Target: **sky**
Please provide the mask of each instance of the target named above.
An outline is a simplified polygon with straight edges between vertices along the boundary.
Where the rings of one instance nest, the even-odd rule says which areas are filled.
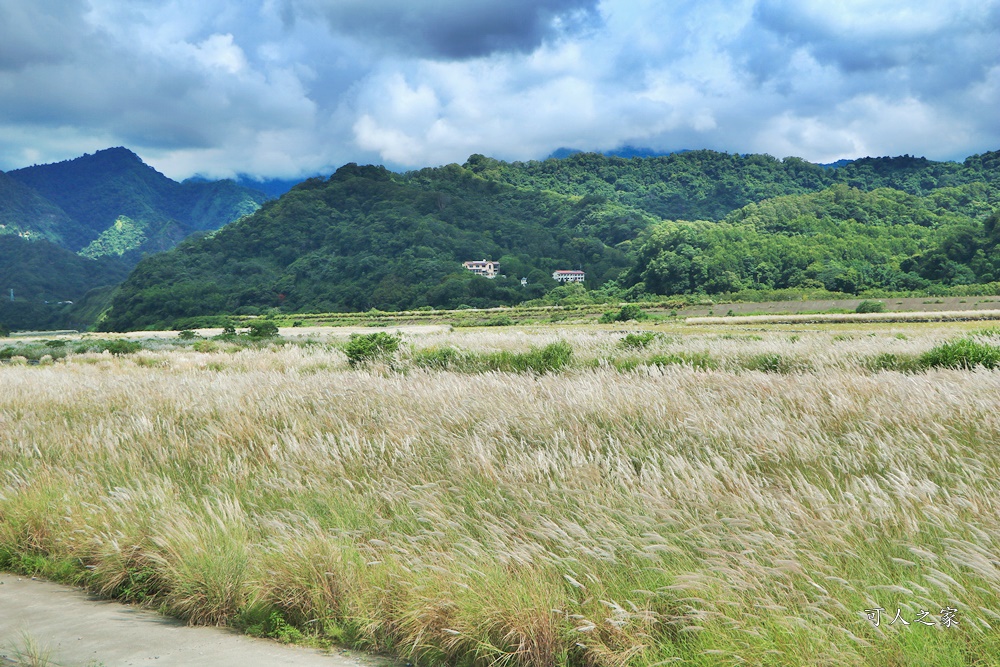
[[[113,146],[126,146],[170,178],[251,176],[285,178],[331,172],[346,162],[383,164],[397,170],[464,162],[474,152],[508,160],[542,159],[559,147],[606,151],[626,144],[663,151],[704,148],[829,162],[844,158],[909,154],[949,160],[1000,148],[1000,0],[437,0],[0,0],[0,170],[58,161]]]

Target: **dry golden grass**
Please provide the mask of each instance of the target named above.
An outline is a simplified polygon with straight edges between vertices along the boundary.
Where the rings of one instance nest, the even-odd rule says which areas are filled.
[[[74,355],[51,366],[0,366],[0,558],[5,566],[75,579],[105,594],[152,603],[193,623],[258,624],[275,612],[307,634],[413,657],[427,664],[595,665],[714,664],[824,665],[989,664],[1000,652],[995,625],[1000,619],[1000,373],[987,371],[868,372],[861,362],[879,353],[917,354],[956,335],[953,329],[923,327],[902,337],[864,332],[662,337],[638,352],[620,348],[621,333],[594,330],[460,331],[411,339],[413,349],[523,350],[562,339],[573,345],[575,366],[558,374],[469,374],[418,369],[404,357],[393,365],[351,371],[341,350],[323,345],[210,352],[148,351],[129,357]],[[673,364],[616,371],[615,359],[675,353],[706,353],[720,363],[714,372]],[[888,625],[898,606],[909,621],[923,608],[936,620],[947,605],[959,609],[957,628]],[[742,363],[763,354],[795,360],[784,374],[747,371]],[[867,621],[865,608],[889,610],[880,628]]]

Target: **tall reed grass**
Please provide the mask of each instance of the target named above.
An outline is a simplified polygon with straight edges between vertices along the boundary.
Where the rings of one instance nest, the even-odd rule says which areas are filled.
[[[992,664],[1000,651],[1000,489],[1000,373],[983,369],[934,369],[908,374],[867,368],[865,360],[884,353],[918,356],[958,335],[940,327],[903,334],[827,333],[659,337],[637,352],[621,345],[623,333],[583,331],[464,331],[413,339],[397,364],[351,367],[337,345],[141,352],[127,357],[73,353],[49,366],[0,366],[0,566],[76,582],[106,595],[152,605],[192,623],[229,624],[255,632],[390,652],[426,664],[592,665],[729,664],[794,665]],[[457,372],[415,364],[422,350],[453,348],[466,355],[529,354],[561,341],[572,349],[571,363],[548,372]],[[610,362],[636,355],[712,358],[716,365],[638,363],[626,371]],[[745,361],[763,354],[803,363],[781,372],[749,369]],[[958,627],[911,623],[922,608],[937,622],[944,607],[958,608]],[[878,628],[864,612],[876,606],[889,611]],[[888,624],[898,607],[911,625]]]

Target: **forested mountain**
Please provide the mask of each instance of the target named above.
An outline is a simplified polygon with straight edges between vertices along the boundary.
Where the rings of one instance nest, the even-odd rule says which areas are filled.
[[[103,327],[117,329],[168,326],[185,318],[210,315],[474,306],[512,304],[543,296],[557,285],[550,277],[554,269],[583,269],[589,289],[602,288],[609,294],[713,294],[788,288],[819,288],[856,294],[869,290],[905,290],[1000,281],[1000,152],[973,156],[958,164],[911,157],[867,158],[825,167],[798,159],[692,151],[645,158],[578,153],[561,159],[508,163],[473,154],[465,164],[396,174],[379,167],[346,166],[327,179],[311,178],[237,222],[212,232],[218,222],[257,205],[235,182],[170,181],[121,148],[74,161],[0,174],[0,215],[11,222],[28,215],[35,226],[8,230],[67,244],[73,237],[82,255],[117,256],[124,248],[167,248],[194,229],[206,230],[171,251],[146,257],[116,293]],[[489,281],[462,268],[463,260],[499,259],[501,277]],[[80,281],[95,286],[115,271]],[[75,198],[56,186],[68,178]],[[100,163],[103,179],[88,173]]]
[[[506,163],[479,155],[472,155],[464,166],[485,179],[529,189],[548,190],[559,193],[603,198],[641,210],[663,219],[696,219],[719,220],[733,210],[749,203],[787,194],[802,194],[829,186],[833,181],[822,167],[794,158],[781,161],[766,155],[743,156],[700,150],[649,158],[631,158],[611,157],[593,153],[581,153],[564,158],[540,161]]]
[[[120,289],[104,326],[113,329],[164,326],[186,317],[234,313],[345,311],[510,304],[540,296],[557,285],[549,276],[555,268],[586,270],[588,287],[652,294],[721,293],[750,289],[819,288],[850,293],[873,289],[905,290],[1000,280],[998,209],[1000,205],[1000,153],[973,156],[960,165],[915,158],[867,158],[829,169],[792,158],[691,151],[662,157],[625,159],[588,154],[528,163],[506,163],[475,154],[464,164],[395,175],[379,167],[344,166],[327,181],[311,178],[251,216],[208,237],[185,242],[176,250],[144,260]],[[488,281],[461,268],[463,260],[499,259],[504,277]]]
[[[380,168],[351,165],[340,168],[329,180],[310,179],[250,217],[230,225],[211,236],[182,244],[175,250],[143,260],[121,288],[104,326],[114,329],[168,325],[178,318],[223,313],[258,313],[274,307],[287,311],[335,311],[433,307],[486,306],[538,297],[557,285],[550,276],[554,270],[584,268],[593,286],[615,277],[630,266],[629,254],[621,246],[655,221],[649,216],[603,200],[521,189],[485,180],[457,165],[399,175]],[[462,267],[463,260],[499,259],[502,276],[492,280],[475,276]]]
[[[33,166],[8,172],[7,177],[27,187],[64,212],[68,219],[61,219],[53,232],[39,227],[38,233],[70,250],[89,257],[143,253],[166,250],[194,231],[214,230],[231,221],[254,212],[267,197],[262,193],[242,187],[231,181],[206,181],[177,183],[142,162],[138,156],[124,148],[113,148],[59,163]],[[40,225],[37,218],[22,220],[21,225],[30,228]]]
[[[80,328],[90,325],[107,305],[111,289],[125,279],[130,269],[129,265],[120,258],[104,258],[97,260],[82,257],[46,240],[29,240],[10,234],[0,236],[0,323],[15,329]],[[15,298],[10,300],[11,289]]]
[[[144,164],[138,156],[123,148],[113,148],[61,163],[35,166],[0,174],[0,276],[6,280],[0,287],[6,297],[13,287],[16,301],[0,300],[0,322],[18,328],[89,326],[109,302],[110,288],[116,286],[144,254],[166,251],[194,232],[212,231],[231,221],[254,212],[268,196],[230,181],[206,181],[177,183]],[[91,289],[108,287],[88,300],[88,308],[80,310],[79,299]],[[75,302],[55,308],[51,302]],[[13,241],[38,242],[37,247]]]

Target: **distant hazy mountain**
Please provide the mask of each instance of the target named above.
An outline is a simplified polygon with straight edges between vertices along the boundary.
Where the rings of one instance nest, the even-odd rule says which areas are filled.
[[[54,206],[20,222],[25,230],[53,241],[67,249],[91,257],[166,250],[194,231],[214,230],[231,221],[254,212],[267,197],[264,193],[241,186],[232,181],[177,183],[147,165],[135,154],[124,148],[113,148],[59,163],[33,166],[8,172],[7,177],[26,187]],[[60,217],[54,208],[61,210],[64,215]]]
[[[276,199],[290,190],[295,186],[309,178],[322,177],[319,173],[312,176],[294,179],[277,179],[273,178],[261,179],[245,174],[240,174],[234,179],[229,179],[239,186],[265,194],[268,199]],[[183,181],[182,184],[192,184],[212,182],[212,180],[200,175],[196,175]]]
[[[638,157],[643,158],[664,156],[681,153],[688,152],[688,149],[684,149],[675,151],[660,151],[653,149],[626,145],[617,148],[605,151],[585,151],[578,149],[564,147],[557,149],[550,154],[547,159],[563,159],[579,153],[589,152],[593,152],[610,157],[616,157],[629,158]]]
[[[240,175],[236,180],[237,184],[246,188],[262,192],[270,198],[276,199],[290,190],[295,186],[308,179],[306,178],[292,179],[258,179],[245,175]]]

